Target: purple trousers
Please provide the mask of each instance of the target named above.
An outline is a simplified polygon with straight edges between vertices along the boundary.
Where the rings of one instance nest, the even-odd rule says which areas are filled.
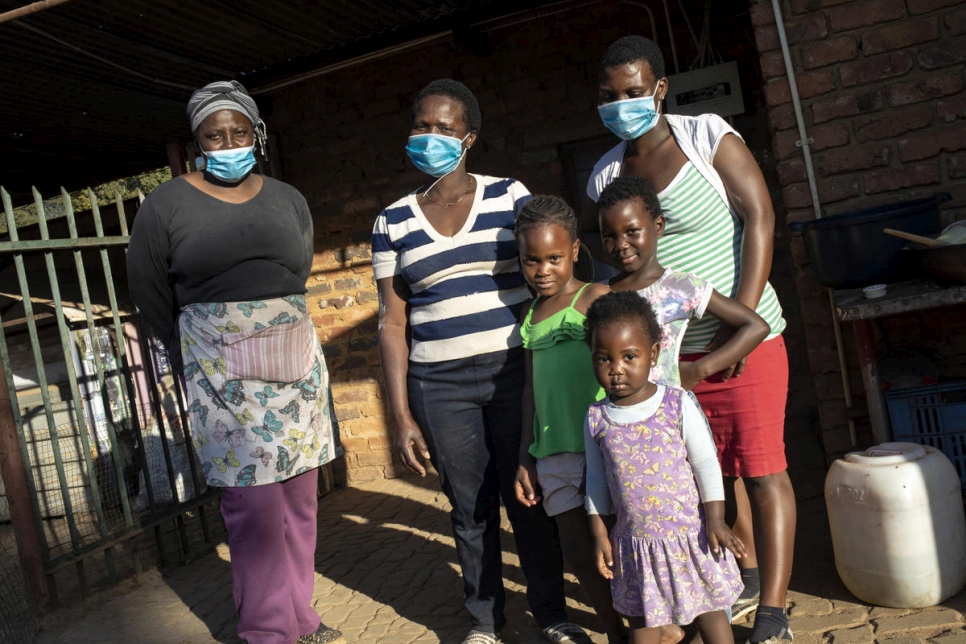
[[[231,562],[234,601],[239,616],[238,635],[249,644],[293,644],[303,635],[314,633],[320,625],[320,618],[312,604],[314,581],[318,498],[318,468],[281,482],[249,487],[226,487],[222,493],[220,508],[228,533]]]

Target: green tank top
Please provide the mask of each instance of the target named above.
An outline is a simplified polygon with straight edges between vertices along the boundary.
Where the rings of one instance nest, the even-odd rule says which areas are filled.
[[[524,348],[532,352],[532,370],[534,405],[534,441],[529,451],[536,459],[559,453],[584,453],[583,426],[585,417],[590,404],[604,397],[605,393],[595,379],[590,350],[585,340],[586,332],[584,325],[585,316],[573,307],[586,285],[578,291],[569,306],[538,323],[531,324],[531,316],[538,299],[533,302],[521,327]]]

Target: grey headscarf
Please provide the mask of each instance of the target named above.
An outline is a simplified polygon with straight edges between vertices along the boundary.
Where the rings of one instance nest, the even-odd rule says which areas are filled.
[[[187,105],[187,113],[192,133],[196,133],[202,122],[210,115],[218,111],[226,109],[236,111],[246,116],[252,123],[256,141],[260,150],[265,154],[266,138],[266,127],[259,115],[258,107],[243,85],[236,81],[216,81],[207,85],[193,93]]]

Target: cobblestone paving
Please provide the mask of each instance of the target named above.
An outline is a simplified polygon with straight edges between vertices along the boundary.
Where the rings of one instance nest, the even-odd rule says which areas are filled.
[[[367,644],[460,643],[468,625],[461,606],[461,584],[449,525],[447,503],[434,478],[372,482],[352,489],[334,491],[321,500],[315,604],[325,623],[343,631],[348,642]],[[47,615],[36,644],[65,644],[69,642],[134,643],[237,644],[227,547],[221,544],[215,552],[185,567],[147,573],[81,603]],[[835,572],[824,506],[820,496],[799,501],[799,525],[795,565],[789,598],[791,627],[799,644],[966,644],[966,591],[939,606],[916,610],[887,609],[860,603],[847,592]],[[503,634],[509,644],[537,643],[543,640],[526,609],[523,581],[508,525],[504,522],[504,575],[508,593],[508,625]],[[606,644],[590,609],[578,600],[579,592],[573,577],[568,577],[567,593],[572,618],[590,632],[595,644]],[[734,625],[736,642],[744,642],[750,632],[750,620]]]

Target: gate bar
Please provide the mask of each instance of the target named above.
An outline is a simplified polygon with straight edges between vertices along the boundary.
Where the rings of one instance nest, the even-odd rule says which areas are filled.
[[[3,479],[13,528],[29,592],[36,604],[43,605],[48,601],[47,585],[44,572],[44,554],[38,529],[39,519],[31,502],[35,495],[25,471],[25,462],[17,429],[19,421],[15,416],[10,394],[14,391],[12,375],[7,373],[3,365],[9,362],[6,344],[2,329],[0,329],[0,394],[0,475]]]
[[[39,384],[44,405],[44,409],[62,496],[72,548],[77,549],[79,539],[59,446],[59,438],[53,415],[43,358],[40,349],[40,343],[32,304],[26,279],[26,273],[22,252],[15,252],[13,256],[23,304]],[[9,194],[4,189],[0,188],[0,197],[2,197],[11,243],[20,241]],[[82,569],[78,570],[82,587],[86,585]]]

